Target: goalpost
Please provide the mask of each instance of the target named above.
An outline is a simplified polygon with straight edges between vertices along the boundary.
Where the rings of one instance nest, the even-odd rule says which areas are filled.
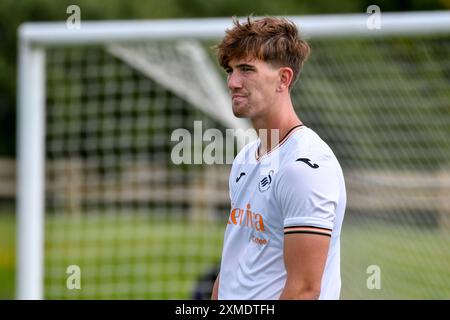
[[[194,132],[194,121],[201,120],[204,129],[218,129],[225,137],[227,129],[249,129],[249,122],[232,116],[224,76],[216,65],[211,48],[231,25],[231,18],[140,21],[82,22],[80,29],[71,30],[63,23],[26,23],[19,28],[18,113],[18,203],[17,299],[68,298],[142,298],[149,299],[190,298],[200,276],[219,263],[222,237],[228,214],[228,164],[175,165],[171,163],[172,131],[181,128]],[[441,244],[450,239],[450,147],[449,142],[450,12],[417,12],[412,13],[382,13],[380,29],[370,30],[367,26],[368,15],[357,14],[291,17],[311,45],[312,53],[293,92],[293,101],[303,121],[319,133],[332,147],[343,165],[348,190],[348,206],[342,236],[343,298],[450,298],[450,270],[438,257],[450,258]],[[386,282],[382,290],[372,290],[365,284],[369,265],[378,265]],[[73,265],[79,268],[79,287],[70,287]]]

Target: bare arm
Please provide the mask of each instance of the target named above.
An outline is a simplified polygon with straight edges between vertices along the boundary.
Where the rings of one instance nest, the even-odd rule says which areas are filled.
[[[284,240],[284,258],[287,275],[286,284],[279,299],[318,299],[320,295],[321,283],[322,276],[327,257],[330,239],[328,236],[312,234],[286,234]]]
[[[220,272],[217,276],[216,280],[215,280],[212,293],[211,300],[218,300],[218,294],[219,280]]]

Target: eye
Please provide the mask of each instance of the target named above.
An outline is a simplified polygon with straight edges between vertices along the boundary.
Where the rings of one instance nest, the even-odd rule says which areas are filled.
[[[226,68],[225,71],[229,76],[232,72],[232,69],[230,68]]]

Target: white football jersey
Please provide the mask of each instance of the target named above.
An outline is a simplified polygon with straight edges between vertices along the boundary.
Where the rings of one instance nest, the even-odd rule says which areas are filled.
[[[218,293],[219,299],[278,299],[285,285],[286,275],[283,254],[284,235],[290,233],[314,233],[331,237],[328,255],[322,279],[320,299],[339,299],[341,285],[340,272],[340,235],[346,204],[346,194],[343,173],[338,161],[329,146],[309,127],[299,126],[290,131],[277,146],[268,153],[258,158],[257,151],[260,140],[247,144],[234,159],[229,180],[231,210],[224,238]]]

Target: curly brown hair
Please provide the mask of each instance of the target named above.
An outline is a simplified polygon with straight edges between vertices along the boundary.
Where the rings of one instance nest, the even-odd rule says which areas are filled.
[[[285,18],[267,17],[252,21],[250,15],[245,23],[241,23],[235,17],[233,22],[234,26],[233,28],[226,30],[226,34],[222,41],[216,46],[217,50],[217,55],[220,65],[225,69],[229,69],[229,62],[234,59],[255,58],[266,62],[278,67],[290,67],[293,71],[293,79],[290,86],[291,88],[298,77],[303,65],[310,53],[310,48],[307,42],[300,38],[297,26],[291,21]]]

